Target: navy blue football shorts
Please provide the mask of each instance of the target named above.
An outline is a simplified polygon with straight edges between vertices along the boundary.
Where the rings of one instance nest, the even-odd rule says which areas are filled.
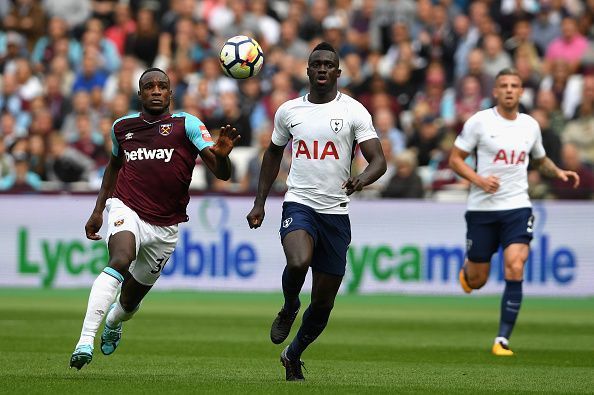
[[[529,244],[533,237],[533,230],[534,218],[531,208],[521,208],[517,209],[496,211],[467,211],[465,215],[467,226],[467,258],[471,261],[477,263],[483,262],[487,263],[491,261],[493,254],[498,250],[500,245],[503,249],[513,243],[518,243]]]
[[[284,202],[283,207],[280,233],[281,241],[289,233],[296,230],[304,230],[314,239],[314,248],[311,265],[312,270],[338,276],[344,276],[346,265],[346,254],[351,241],[351,230],[349,216],[345,214],[320,214],[310,207],[299,203],[291,202]]]

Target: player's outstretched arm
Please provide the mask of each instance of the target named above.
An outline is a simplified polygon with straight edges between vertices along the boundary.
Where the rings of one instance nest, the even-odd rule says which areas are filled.
[[[576,188],[579,186],[580,181],[580,177],[576,172],[572,171],[564,170],[557,167],[551,159],[546,156],[542,157],[544,158],[534,159],[532,161],[533,166],[538,169],[540,173],[550,178],[558,178],[566,182],[573,179],[573,187]]]
[[[493,194],[499,189],[500,183],[499,178],[493,175],[489,176],[485,178],[481,176],[464,161],[469,155],[469,153],[462,150],[455,146],[454,146],[449,158],[449,167],[459,175],[477,186],[486,192]]]
[[[231,177],[231,164],[228,156],[236,143],[241,137],[235,128],[233,128],[229,125],[222,127],[216,143],[210,148],[200,151],[200,155],[203,161],[216,177],[226,181]]]
[[[253,208],[247,216],[248,225],[252,228],[258,228],[262,224],[265,214],[264,206],[272,185],[278,174],[284,151],[284,146],[278,146],[271,142],[270,143],[263,156],[259,178],[258,189]]]
[[[85,226],[86,238],[93,240],[99,240],[102,238],[98,233],[102,225],[103,219],[103,211],[104,211],[107,198],[111,196],[115,187],[116,182],[119,171],[122,165],[122,158],[112,155],[105,171],[94,209]]]
[[[361,191],[366,186],[373,183],[385,173],[387,168],[386,162],[379,139],[374,138],[365,141],[360,144],[361,151],[368,164],[362,173],[354,177],[350,177],[343,183],[342,188],[346,190],[346,194],[350,195],[356,191]]]

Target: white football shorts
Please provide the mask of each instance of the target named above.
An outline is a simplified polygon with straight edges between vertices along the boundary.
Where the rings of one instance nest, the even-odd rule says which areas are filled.
[[[178,225],[166,226],[159,226],[150,224],[141,219],[136,213],[117,198],[111,198],[106,201],[106,207],[108,211],[108,230],[106,240],[107,244],[111,235],[123,231],[129,231],[134,234],[136,243],[136,259],[131,263],[129,271],[136,281],[144,285],[150,286],[154,285],[174,250],[178,239]]]

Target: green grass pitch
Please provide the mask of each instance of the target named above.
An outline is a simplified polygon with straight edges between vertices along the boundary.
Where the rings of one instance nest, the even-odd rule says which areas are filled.
[[[96,343],[94,361],[80,371],[68,368],[69,357],[78,338],[89,290],[0,290],[0,394],[158,394],[193,393],[280,394],[288,393],[347,394],[443,393],[454,394],[527,393],[594,394],[594,299],[549,299],[526,297],[511,344],[516,356],[507,359],[490,355],[491,343],[496,333],[499,310],[499,297],[339,296],[327,329],[303,356],[307,368],[305,383],[286,383],[278,357],[284,345],[273,345],[269,339],[270,324],[281,304],[281,294],[248,294],[171,292],[155,291],[149,294],[136,317],[124,325],[123,339],[116,353],[108,357],[102,355]],[[305,294],[301,300],[305,306],[309,298]],[[297,332],[299,317],[290,338]]]

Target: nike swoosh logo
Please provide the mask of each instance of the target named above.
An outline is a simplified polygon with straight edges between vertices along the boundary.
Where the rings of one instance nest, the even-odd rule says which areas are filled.
[[[298,125],[302,123],[303,122],[298,122],[300,123],[290,124],[290,128],[293,128]]]

